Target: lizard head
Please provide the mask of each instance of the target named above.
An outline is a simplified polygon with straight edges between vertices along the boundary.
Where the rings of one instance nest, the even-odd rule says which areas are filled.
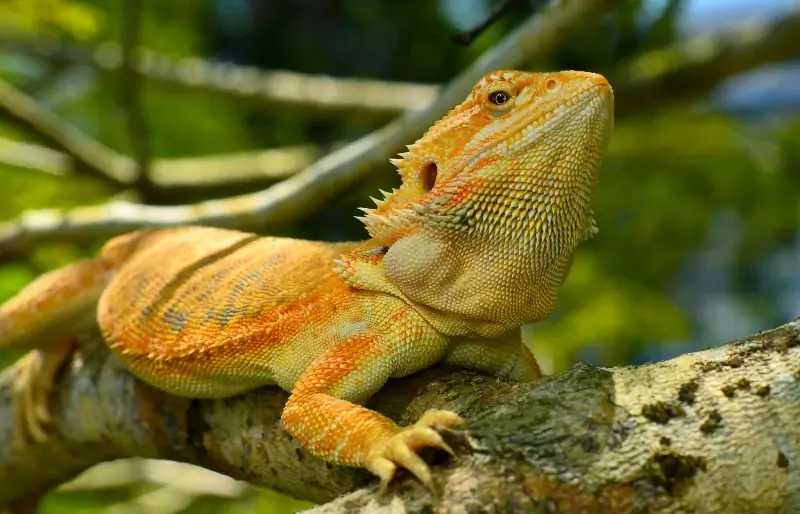
[[[479,326],[509,329],[541,319],[551,313],[559,289],[569,269],[575,247],[596,232],[590,206],[600,165],[613,128],[613,93],[607,81],[600,75],[584,72],[527,73],[515,71],[498,71],[485,76],[467,97],[394,162],[402,176],[402,184],[362,218],[372,238],[389,249],[383,259],[387,278],[414,302],[459,321],[459,328],[438,327],[446,332],[487,332]]]

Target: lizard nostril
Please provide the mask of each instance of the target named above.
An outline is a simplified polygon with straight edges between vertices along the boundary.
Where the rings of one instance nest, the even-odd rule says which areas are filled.
[[[423,167],[421,175],[423,186],[426,192],[429,192],[435,185],[437,179],[438,173],[438,165],[434,162],[430,162]]]

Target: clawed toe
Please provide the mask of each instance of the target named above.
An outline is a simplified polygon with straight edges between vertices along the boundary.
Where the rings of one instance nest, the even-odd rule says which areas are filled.
[[[433,481],[429,466],[416,452],[425,447],[434,447],[445,451],[451,455],[455,455],[453,450],[433,427],[450,428],[463,424],[464,420],[453,412],[440,410],[432,410],[427,412],[413,425],[403,428],[374,450],[367,464],[368,469],[381,478],[381,490],[385,490],[395,473],[397,465],[405,468],[411,473],[429,490],[433,490]]]
[[[453,412],[444,410],[428,410],[414,425],[421,425],[446,428],[451,428],[465,424],[465,420]]]
[[[47,435],[42,424],[41,410],[47,410],[47,406],[37,405],[37,400],[40,395],[37,394],[35,377],[42,371],[42,354],[38,351],[32,351],[17,362],[18,376],[15,382],[14,393],[15,398],[14,407],[15,428],[13,442],[15,448],[22,449],[27,445],[27,436],[38,442],[46,439]]]
[[[50,411],[49,402],[55,378],[60,367],[71,352],[71,345],[65,343],[51,348],[34,350],[21,358],[17,364],[18,374],[14,390],[14,421],[15,427],[13,439],[13,444],[16,449],[22,450],[29,444],[29,439],[37,443],[46,442],[50,436],[45,427],[52,423],[52,416]]]

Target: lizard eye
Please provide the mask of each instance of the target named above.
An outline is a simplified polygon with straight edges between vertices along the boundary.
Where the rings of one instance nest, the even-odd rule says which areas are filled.
[[[421,173],[421,177],[424,189],[427,193],[434,187],[437,179],[438,173],[438,165],[434,162],[430,162],[424,166]]]
[[[507,82],[500,82],[491,85],[488,91],[484,91],[483,101],[483,105],[492,116],[501,116],[507,113],[513,108],[515,101],[516,88],[515,85]]]
[[[510,94],[505,91],[499,90],[501,91],[495,91],[488,95],[488,98],[491,103],[498,106],[503,105],[508,102],[510,98]]]

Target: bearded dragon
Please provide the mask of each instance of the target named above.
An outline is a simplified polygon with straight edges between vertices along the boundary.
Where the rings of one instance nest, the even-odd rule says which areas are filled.
[[[455,412],[429,410],[416,423],[404,427],[361,405],[391,378],[408,375],[442,361],[526,382],[542,376],[535,358],[521,341],[520,327],[550,315],[578,244],[596,232],[590,205],[600,164],[613,127],[613,92],[601,75],[574,71],[535,73],[496,71],[482,78],[466,99],[433,126],[393,162],[402,177],[402,186],[388,193],[361,217],[370,237],[365,241],[330,243],[262,236],[238,231],[196,226],[143,230],[111,239],[98,258],[79,262],[43,275],[0,308],[0,346],[31,349],[18,363],[16,445],[46,440],[51,419],[47,401],[59,371],[80,332],[99,328],[110,349],[137,377],[164,391],[184,397],[219,399],[273,383],[291,393],[281,415],[286,430],[314,455],[334,464],[366,468],[385,486],[402,466],[430,488],[433,480],[427,463],[416,454],[423,446],[452,451],[435,428],[459,426],[463,421]]]

